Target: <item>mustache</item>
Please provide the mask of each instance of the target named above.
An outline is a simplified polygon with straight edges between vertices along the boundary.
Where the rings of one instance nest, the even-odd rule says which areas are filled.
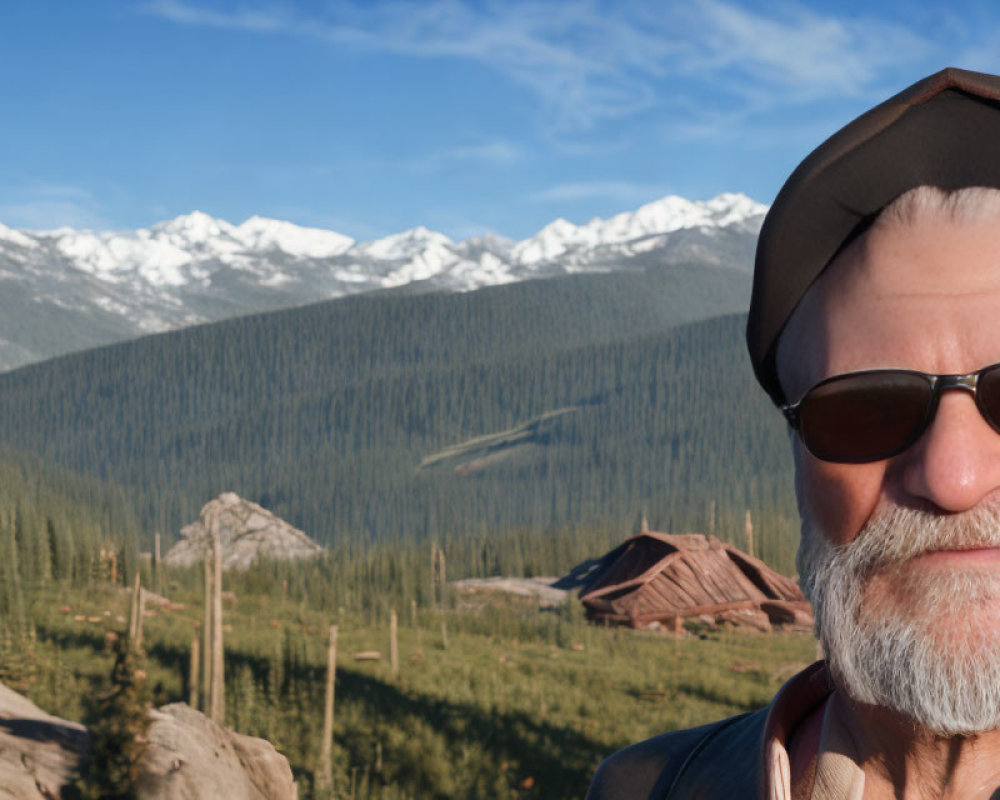
[[[933,551],[987,548],[1000,548],[1000,506],[977,507],[961,513],[948,514],[898,506],[894,506],[872,515],[854,540],[835,549],[855,574],[867,574],[900,565],[913,558]]]

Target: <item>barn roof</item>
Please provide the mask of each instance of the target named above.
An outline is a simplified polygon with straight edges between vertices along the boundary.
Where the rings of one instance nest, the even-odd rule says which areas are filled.
[[[642,532],[606,554],[590,571],[580,589],[580,597],[592,618],[641,626],[707,614],[713,617],[756,614],[755,627],[769,627],[770,623],[812,624],[809,605],[793,580],[774,571],[758,559],[710,535]]]

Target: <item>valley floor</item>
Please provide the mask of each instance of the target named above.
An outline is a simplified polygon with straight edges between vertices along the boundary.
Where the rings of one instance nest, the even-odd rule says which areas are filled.
[[[814,658],[815,640],[803,633],[758,634],[720,630],[692,631],[682,638],[590,625],[572,598],[557,609],[541,609],[536,600],[486,593],[459,595],[453,589],[443,608],[411,605],[399,609],[399,673],[394,677],[389,661],[389,614],[385,607],[318,609],[289,596],[287,583],[265,591],[229,593],[225,606],[227,723],[238,731],[268,738],[290,759],[304,797],[310,797],[319,756],[328,626],[336,622],[339,631],[334,760],[336,798],[583,797],[596,764],[621,746],[664,731],[695,725],[765,705],[783,681]],[[3,669],[3,680],[49,711],[73,719],[86,719],[88,704],[111,667],[106,634],[124,630],[129,597],[122,587],[102,585],[86,589],[50,584],[34,597],[26,646],[14,654],[8,646]],[[192,637],[197,636],[202,615],[200,594],[181,581],[166,586],[171,605],[148,604],[144,631],[149,679],[156,704],[189,699],[188,668]],[[356,653],[378,651],[378,660],[355,660]]]

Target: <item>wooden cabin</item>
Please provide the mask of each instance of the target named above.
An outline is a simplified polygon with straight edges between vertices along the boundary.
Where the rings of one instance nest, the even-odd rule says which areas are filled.
[[[684,619],[697,618],[714,623],[727,622],[766,631],[774,626],[811,628],[813,621],[811,608],[794,580],[777,573],[761,561],[710,535],[643,532],[631,538],[610,552],[591,569],[580,589],[580,595],[589,619],[639,628],[658,627],[679,632]]]

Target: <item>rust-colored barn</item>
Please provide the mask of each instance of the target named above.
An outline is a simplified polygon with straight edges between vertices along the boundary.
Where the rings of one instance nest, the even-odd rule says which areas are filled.
[[[589,619],[638,627],[661,627],[678,631],[684,618],[698,617],[715,622],[728,622],[768,631],[773,626],[811,626],[813,621],[811,608],[794,581],[774,571],[761,561],[710,535],[643,532],[631,538],[610,552],[590,570],[579,592]]]

